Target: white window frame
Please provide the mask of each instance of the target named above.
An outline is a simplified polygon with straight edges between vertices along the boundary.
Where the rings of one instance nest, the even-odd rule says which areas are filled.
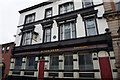
[[[97,35],[97,27],[96,22],[94,16],[93,18],[89,18],[85,19],[86,28],[87,36],[90,36]],[[94,20],[94,26],[92,27],[88,27],[88,21],[90,20]],[[90,29],[94,29],[95,34],[91,34],[93,33],[89,34],[89,31]]]
[[[61,14],[66,13],[74,10],[74,6],[73,2],[69,2],[71,3],[62,4],[60,7],[60,11],[59,9],[60,13]]]
[[[32,34],[33,36],[32,31],[27,31],[29,32],[24,32],[23,37],[23,41],[22,45],[30,45],[32,42]],[[29,42],[29,43],[28,44],[28,42]]]
[[[45,31],[44,39],[44,42],[51,42],[51,28],[45,28],[44,32]],[[50,33],[48,35],[47,30],[50,30]],[[50,39],[49,41],[47,37],[50,37]]]
[[[71,25],[69,26],[70,30],[70,38],[68,39],[76,38],[76,26],[75,22],[68,22],[70,23],[65,23],[60,25],[60,40],[66,40],[65,37],[65,25],[67,24]],[[75,33],[74,36],[75,35],[73,38],[73,32]],[[73,24],[74,26],[74,31],[73,28]]]

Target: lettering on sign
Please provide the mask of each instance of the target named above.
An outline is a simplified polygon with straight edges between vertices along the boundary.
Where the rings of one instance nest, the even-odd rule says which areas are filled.
[[[81,49],[88,48],[88,46],[82,46],[78,47],[74,47],[74,49]]]
[[[51,52],[55,52],[60,50],[58,49],[53,49],[49,50],[43,50],[39,52],[41,53]]]

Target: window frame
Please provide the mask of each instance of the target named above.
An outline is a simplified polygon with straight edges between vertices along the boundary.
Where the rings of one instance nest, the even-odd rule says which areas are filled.
[[[35,57],[36,56],[27,56],[26,65],[26,67],[25,68],[30,70],[34,70],[36,68]],[[30,66],[31,64],[30,65],[31,60],[29,59],[33,59],[32,66]],[[33,62],[34,62],[34,63],[33,64]],[[31,67],[32,67],[32,68],[31,69]]]
[[[98,27],[97,23],[96,16],[92,16],[84,18],[85,31],[87,37],[88,36],[92,36],[99,35]],[[88,19],[89,20],[90,19],[94,19],[94,21],[96,33],[95,35],[88,35],[88,33],[86,21]]]
[[[45,18],[49,18],[52,17],[53,13],[52,7],[50,8],[45,9]],[[47,11],[48,11],[51,10],[51,16],[49,16],[47,17]]]
[[[78,66],[79,66],[79,70],[82,70],[83,71],[85,70],[86,71],[86,70],[93,70],[94,69],[94,65],[93,65],[93,58],[92,58],[92,54],[91,53],[84,53],[82,54],[82,53],[79,54],[78,52]],[[86,68],[89,66],[87,66],[88,65],[87,62],[86,62],[87,60],[86,60],[87,58],[85,57],[85,55],[90,55],[92,60],[91,62],[92,64],[89,65],[93,67],[91,69]],[[84,61],[84,65],[81,66],[84,66],[84,69],[80,69],[80,57],[79,57],[80,55],[84,56],[84,60],[82,60],[82,63]],[[87,64],[87,65],[86,65]],[[87,67],[86,66],[87,66]]]
[[[85,8],[90,7],[94,5],[93,2],[93,0],[89,0],[91,1],[91,5],[89,6],[85,6],[84,3],[86,1],[82,0],[82,4],[83,8]]]
[[[2,54],[4,54],[5,48],[6,47],[2,47]],[[3,49],[4,49],[4,50],[3,51]]]
[[[66,2],[67,3],[60,4],[59,7],[59,13],[58,11],[59,15],[62,14],[67,13],[73,11],[74,11],[74,6],[74,2]],[[63,7],[68,4],[70,5],[72,3],[73,9],[73,10],[68,11],[63,13],[61,13],[60,8],[62,5]]]
[[[64,70],[73,70],[74,67],[74,62],[73,62],[73,54],[64,54]],[[72,65],[71,66],[69,65],[68,64],[65,66],[65,56],[69,57],[68,56],[71,56],[72,57]],[[70,67],[68,68],[68,66]],[[68,60],[67,63],[68,63]],[[71,60],[71,59],[70,60]],[[71,61],[70,61],[71,62]],[[66,68],[65,68],[66,67]]]
[[[24,24],[28,24],[34,22],[35,21],[35,17],[36,13],[32,13],[25,16]],[[27,18],[31,16],[34,16],[34,18],[32,22],[30,22],[26,23]]]
[[[119,8],[120,2],[120,0],[118,2],[114,1],[115,7],[116,10],[119,11],[120,11],[120,6]]]
[[[8,53],[10,48],[10,46],[7,46],[6,49],[6,53]],[[9,49],[8,50],[8,48],[9,48]]]
[[[25,31],[27,32],[23,32],[22,44],[23,46],[26,45],[31,45],[32,43],[33,31]],[[31,36],[31,38],[27,38],[27,40],[30,40],[30,43],[28,44],[25,43],[26,41],[25,37],[26,33],[31,33],[29,35]],[[28,35],[28,34],[27,34],[27,35]]]
[[[48,42],[51,42],[51,39],[52,27],[47,27],[43,29],[43,43],[48,43],[46,40],[46,29],[49,29],[50,31],[50,41]]]
[[[67,22],[65,23],[59,24],[59,39],[62,40],[69,40],[67,39],[65,39],[65,31],[64,33],[65,29],[65,25],[67,24],[71,25],[69,26],[70,30],[70,38],[69,39],[75,39],[77,37],[76,32],[76,23],[73,21],[69,22]],[[63,33],[63,39],[61,39],[61,26],[62,24],[63,30],[62,35]],[[75,35],[74,33],[75,36],[73,38],[73,26],[74,24],[74,29]]]
[[[15,60],[15,66],[14,68],[17,69],[22,69],[22,62],[23,57],[16,57]],[[18,61],[22,60],[21,61],[21,63],[19,62],[16,61],[16,60],[19,59]],[[19,66],[18,64],[19,63]],[[16,65],[17,64],[17,67]]]
[[[50,55],[50,66],[49,69],[51,70],[59,70],[59,59],[59,55]],[[53,59],[54,58],[57,57],[58,58],[57,63],[58,65],[55,65],[53,62],[53,66],[51,62],[52,61],[54,60],[51,60],[51,58]],[[55,68],[56,66],[56,69]]]

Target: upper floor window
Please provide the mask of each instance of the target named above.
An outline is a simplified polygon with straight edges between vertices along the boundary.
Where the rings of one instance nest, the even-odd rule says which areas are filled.
[[[8,53],[10,47],[8,46],[7,45],[6,53]]]
[[[115,3],[116,10],[120,11],[120,0],[116,0],[114,1]]]
[[[89,7],[93,5],[93,4],[92,0],[83,0],[83,7],[86,8],[84,7]]]
[[[2,55],[4,52],[5,48],[3,46],[2,51]]]
[[[45,28],[44,32],[45,30],[44,34],[45,32],[44,37],[44,42],[51,42],[51,28]]]
[[[67,70],[72,70],[73,68],[73,56],[71,55],[65,55],[64,58],[64,69]]]
[[[89,19],[85,19],[86,29],[87,36],[97,35],[97,31],[96,27],[97,27],[95,22],[95,18],[87,18]]]
[[[79,69],[82,70],[92,70],[93,68],[92,55],[93,54],[80,54],[79,57]]]
[[[75,23],[74,22],[70,22],[70,23],[61,24],[60,27],[60,40],[71,39],[72,38],[76,38],[76,32]]]
[[[29,14],[31,15],[27,15],[25,19],[25,24],[30,23],[35,21],[35,14]]]
[[[22,57],[17,57],[15,63],[15,69],[21,69],[22,67]]]
[[[59,9],[60,13],[61,14],[75,10],[74,9],[73,2],[68,2],[70,3],[67,3],[60,5],[60,9],[59,7],[60,11]]]
[[[26,69],[35,69],[35,57],[31,56],[27,58]]]
[[[46,9],[45,14],[45,18],[51,17],[52,15],[52,8],[48,8],[50,9]]]
[[[23,40],[22,45],[30,45],[32,42],[32,32],[30,31],[28,32],[24,32],[23,36]]]
[[[53,70],[58,70],[59,68],[59,56],[50,56],[50,69]]]

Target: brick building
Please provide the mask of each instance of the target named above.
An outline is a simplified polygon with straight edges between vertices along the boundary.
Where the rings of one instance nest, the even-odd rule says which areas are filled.
[[[36,80],[37,79],[48,79],[52,78],[61,79],[107,79],[112,80],[113,78],[117,78],[117,70],[115,66],[115,58],[112,45],[112,38],[110,33],[108,29],[108,25],[106,20],[103,16],[104,12],[105,14],[103,2],[102,0],[98,1],[100,2],[95,2],[95,0],[88,0],[88,2],[85,1],[87,0],[54,0],[51,2],[49,1],[38,4],[19,11],[20,15],[20,18],[17,31],[15,43],[16,44],[13,50],[13,55],[11,59],[11,64],[9,74],[9,79],[15,80],[28,79]]]
[[[1,50],[0,55],[0,66],[3,79],[4,78],[8,76],[9,72],[10,65],[11,61],[11,54],[12,56],[11,50],[12,50],[14,46],[14,42],[12,42],[10,43],[2,44],[1,47],[0,52]]]
[[[116,62],[115,63],[118,73],[119,80],[120,78],[120,0],[112,0],[108,2],[104,2],[105,14],[104,15],[107,20],[110,31],[112,36],[113,46],[114,49]]]

